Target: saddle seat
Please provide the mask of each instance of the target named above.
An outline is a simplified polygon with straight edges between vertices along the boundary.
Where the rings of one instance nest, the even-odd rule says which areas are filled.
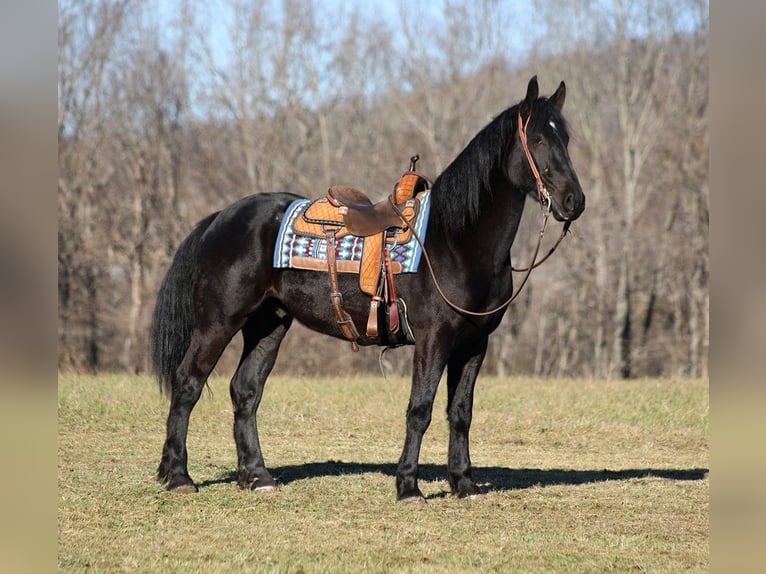
[[[357,236],[366,237],[379,233],[391,228],[402,228],[406,227],[399,214],[393,209],[393,205],[401,206],[400,209],[406,207],[407,200],[413,198],[405,198],[403,202],[396,199],[396,190],[387,198],[377,203],[373,203],[364,193],[352,187],[337,185],[329,189],[326,196],[329,203],[337,207],[343,218],[344,224],[350,233]]]

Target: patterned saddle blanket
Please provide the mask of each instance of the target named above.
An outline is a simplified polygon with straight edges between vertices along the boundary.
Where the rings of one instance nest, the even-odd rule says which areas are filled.
[[[280,227],[273,258],[273,267],[278,268],[290,268],[314,270],[327,272],[327,240],[322,226],[331,225],[342,225],[342,217],[336,215],[338,210],[324,200],[297,199],[290,204],[285,213]],[[410,229],[405,229],[390,235],[386,240],[390,254],[392,271],[396,274],[417,272],[423,252]],[[366,241],[375,241],[375,237],[362,237],[354,235],[342,228],[336,235],[335,255],[338,273],[360,273]],[[426,190],[419,196],[419,207],[410,208],[415,218],[413,228],[422,241],[425,241],[430,208],[430,190]],[[405,215],[409,216],[408,208],[404,208]]]

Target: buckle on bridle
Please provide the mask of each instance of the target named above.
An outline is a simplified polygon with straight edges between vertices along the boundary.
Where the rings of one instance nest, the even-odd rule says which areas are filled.
[[[545,186],[543,185],[541,190],[538,191],[539,200],[541,205],[541,209],[547,213],[550,213],[552,206],[552,199],[550,194]]]

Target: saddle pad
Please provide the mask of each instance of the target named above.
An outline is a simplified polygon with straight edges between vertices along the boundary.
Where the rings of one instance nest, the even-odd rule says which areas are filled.
[[[326,239],[303,234],[295,230],[295,223],[311,203],[311,199],[297,199],[289,205],[282,220],[273,257],[273,267],[278,268],[305,268],[305,260],[310,259],[326,261],[327,243]],[[362,256],[362,251],[365,238],[347,234],[336,241],[336,257],[339,272],[357,272]],[[422,254],[422,250],[412,234],[407,242],[389,244],[391,259],[394,268],[401,266],[401,273],[413,273],[418,270]],[[420,208],[414,227],[421,240],[425,241],[430,205],[430,190],[424,192],[420,200]],[[326,270],[326,263],[322,266],[317,264],[317,269]],[[354,264],[342,264],[343,260]]]

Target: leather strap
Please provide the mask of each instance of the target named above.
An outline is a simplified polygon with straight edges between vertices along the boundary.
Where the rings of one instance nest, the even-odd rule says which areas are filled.
[[[518,133],[522,146],[524,152],[536,182],[536,187],[539,201],[543,210],[550,209],[550,196],[543,182],[533,157],[529,149],[527,140],[526,131],[528,125],[531,118],[531,110],[525,122],[522,121],[521,111],[517,117],[518,121]]]
[[[389,331],[393,334],[398,333],[400,327],[399,312],[393,277],[391,270],[390,252],[387,245],[384,249],[384,266],[388,290],[389,320]]]
[[[378,309],[383,299],[377,295],[372,297],[366,330],[366,335],[370,338],[377,338],[379,333],[378,324]]]
[[[335,253],[336,241],[335,233],[338,229],[329,229],[325,231],[327,239],[327,262],[331,288],[330,299],[335,312],[338,324],[343,334],[351,343],[353,351],[358,351],[359,347],[357,341],[359,338],[359,334],[351,318],[343,307],[343,302],[342,295],[339,290]]]

